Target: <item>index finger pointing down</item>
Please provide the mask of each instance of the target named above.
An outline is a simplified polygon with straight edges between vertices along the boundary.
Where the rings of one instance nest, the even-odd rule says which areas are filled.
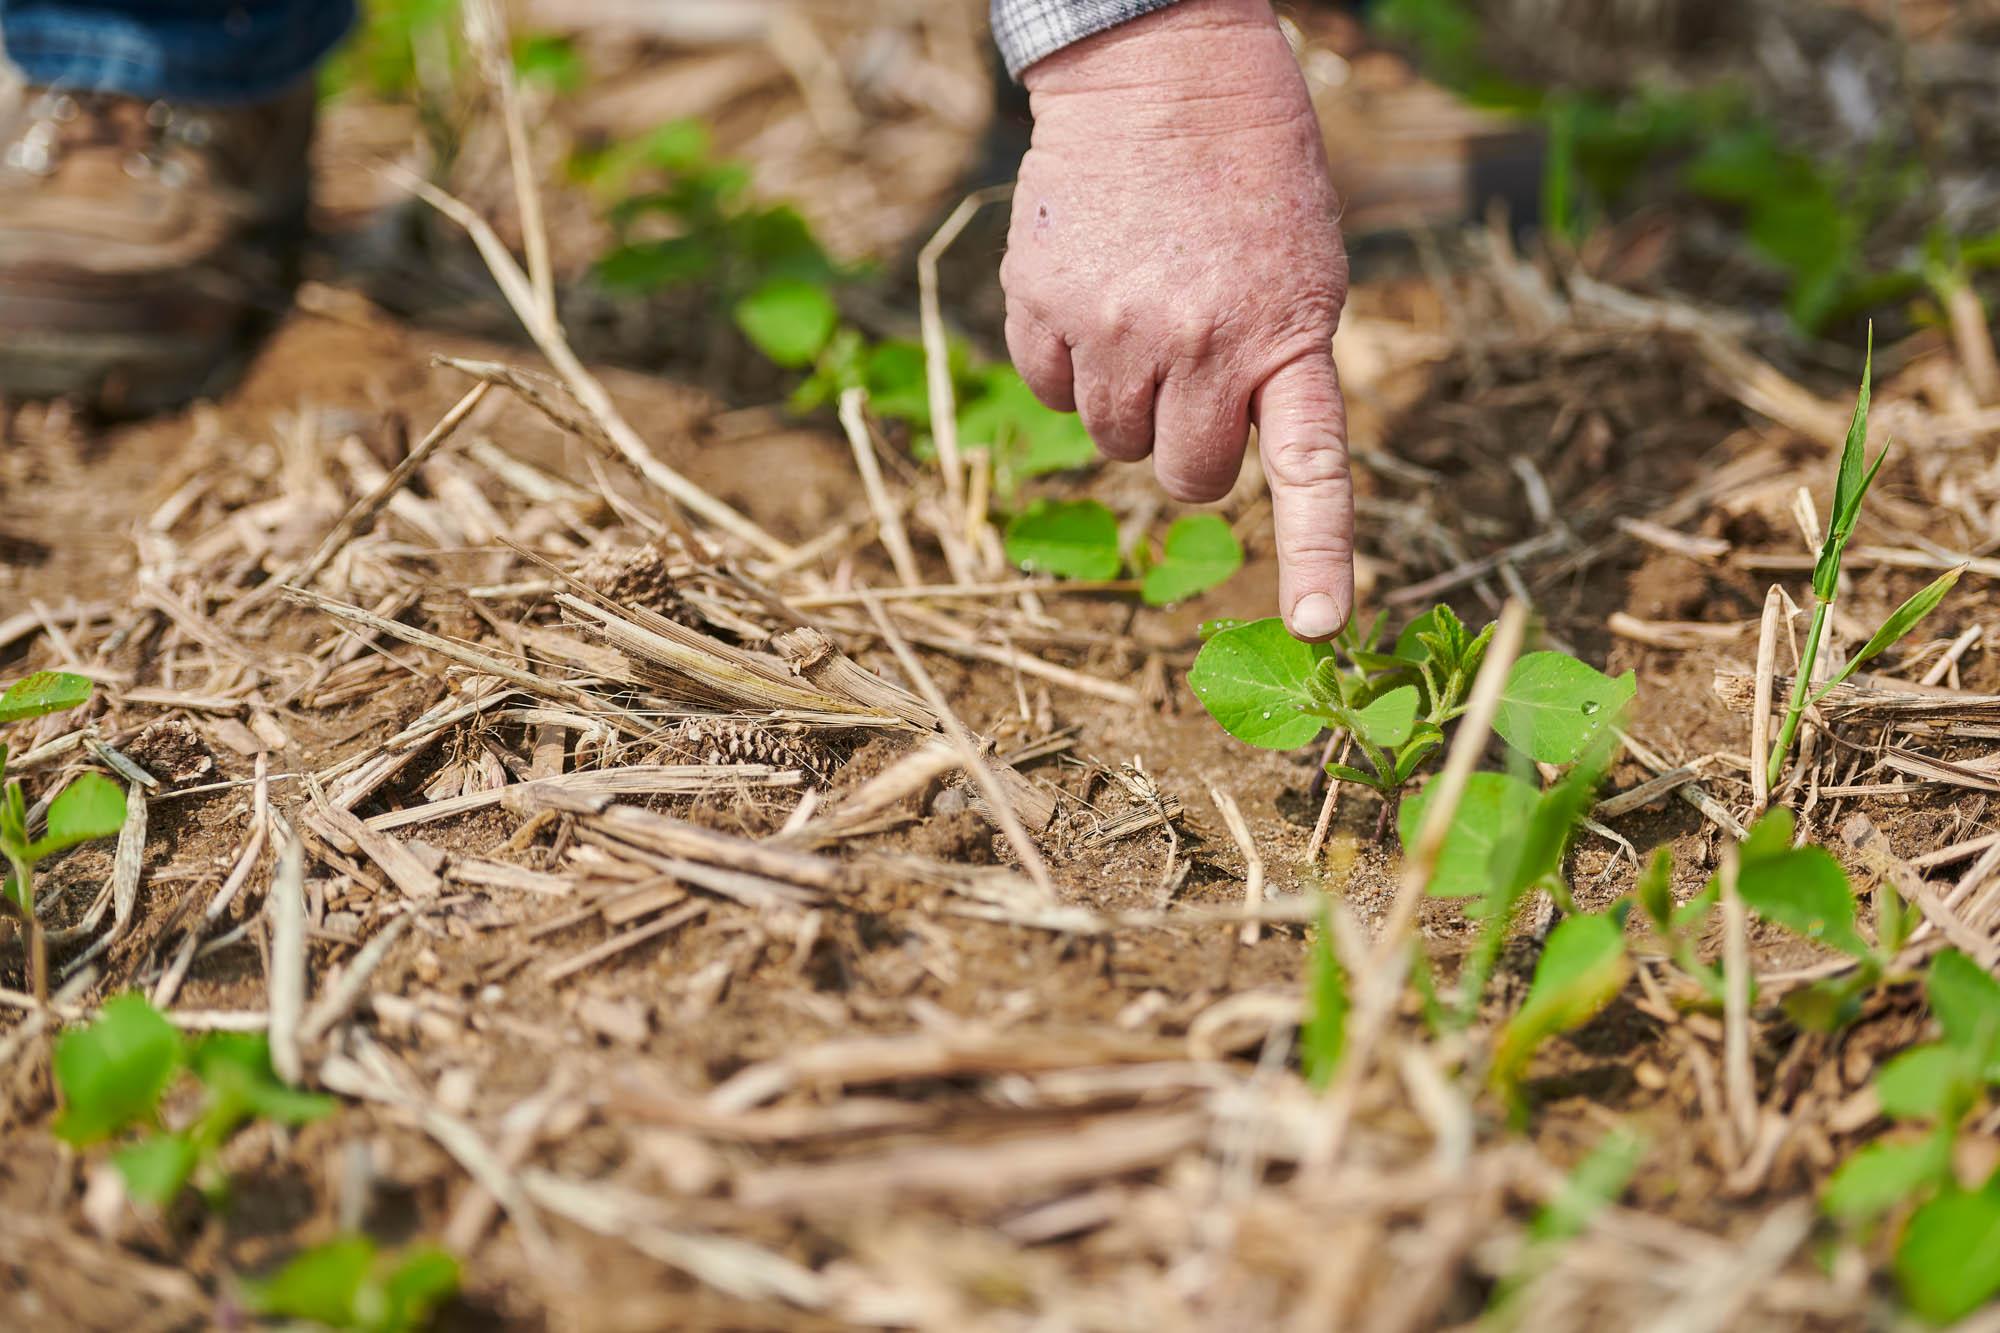
[[[1352,612],[1354,521],[1344,402],[1331,353],[1322,351],[1288,363],[1269,377],[1258,391],[1252,407],[1259,427],[1260,453],[1271,490],[1280,574],[1280,606],[1289,630],[1298,638],[1323,641],[1344,627]]]

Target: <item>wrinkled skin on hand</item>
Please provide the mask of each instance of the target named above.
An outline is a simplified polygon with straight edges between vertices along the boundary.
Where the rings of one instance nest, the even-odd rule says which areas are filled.
[[[1258,424],[1262,460],[1271,488],[1281,573],[1280,609],[1296,636],[1324,640],[1351,614],[1353,522],[1344,408],[1329,345],[1346,295],[1347,270],[1320,132],[1301,76],[1266,0],[1187,0],[1061,50],[1024,74],[1036,117],[1032,146],[1021,167],[1003,273],[1011,356],[1031,387],[1052,408],[1078,411],[1103,455],[1128,462],[1152,456],[1160,484],[1176,500],[1220,500],[1239,475],[1249,425]]]

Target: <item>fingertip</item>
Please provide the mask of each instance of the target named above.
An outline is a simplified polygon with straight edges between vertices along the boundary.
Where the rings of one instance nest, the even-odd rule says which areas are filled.
[[[1285,618],[1288,630],[1296,638],[1308,641],[1322,641],[1334,637],[1345,627],[1351,615],[1351,589],[1343,599],[1327,592],[1309,593],[1295,600]]]

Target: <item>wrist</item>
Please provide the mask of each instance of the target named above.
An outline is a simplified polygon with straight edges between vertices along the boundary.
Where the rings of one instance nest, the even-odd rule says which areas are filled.
[[[1295,60],[1269,0],[1183,0],[1084,39],[1035,63],[1021,74],[1038,120],[1076,99],[1087,99],[1093,107],[1127,103],[1136,114],[1154,116],[1161,132],[1201,128],[1180,118],[1191,103],[1236,107],[1245,118],[1269,120],[1273,112],[1288,115],[1309,103]]]

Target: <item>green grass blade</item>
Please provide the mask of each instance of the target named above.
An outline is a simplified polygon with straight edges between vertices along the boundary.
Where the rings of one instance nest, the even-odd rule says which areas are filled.
[[[1812,580],[1815,595],[1824,602],[1834,599],[1842,554],[1857,520],[1863,498],[1887,452],[1878,457],[1872,470],[1865,465],[1866,440],[1872,393],[1872,329],[1871,325],[1863,377],[1839,463],[1834,494],[1827,529]]]
[[[1311,945],[1306,1013],[1300,1031],[1302,1072],[1311,1086],[1322,1090],[1328,1085],[1344,1053],[1350,1004],[1346,974],[1336,953],[1330,908],[1323,903],[1320,921]]]
[[[1812,703],[1818,703],[1836,686],[1849,678],[1864,664],[1892,647],[1916,628],[1950,593],[1965,570],[1962,564],[1940,576],[1907,600],[1885,620],[1869,640],[1832,679],[1813,696]]]

